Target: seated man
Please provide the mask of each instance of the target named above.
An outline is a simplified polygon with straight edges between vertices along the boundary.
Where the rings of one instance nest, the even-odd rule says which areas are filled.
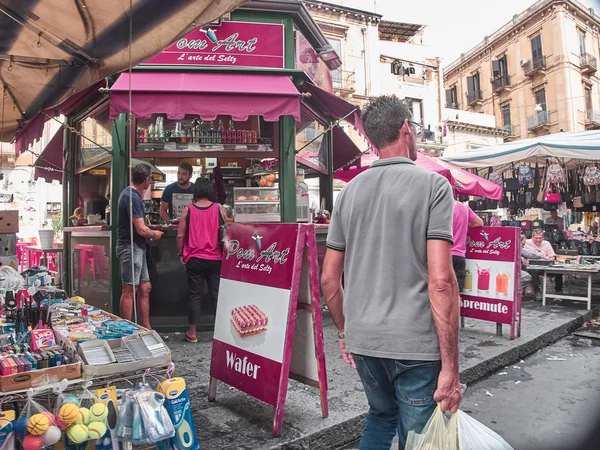
[[[521,259],[522,265],[529,265],[529,258],[535,258],[535,254],[525,249],[525,245],[527,241],[527,236],[523,233],[521,233]],[[521,288],[524,294],[525,288],[532,282],[532,277],[529,272],[525,271],[526,270],[521,270]],[[535,291],[533,293],[535,296]]]
[[[533,256],[527,259],[556,260],[556,255],[550,243],[544,239],[544,234],[543,230],[537,229],[533,231],[532,239],[526,241],[522,251],[525,250]],[[541,272],[537,270],[528,270],[532,277],[532,283],[534,287],[536,299],[540,300],[542,297],[539,278]],[[553,276],[555,277],[555,293],[562,293],[563,282],[563,278],[561,274],[558,274]]]

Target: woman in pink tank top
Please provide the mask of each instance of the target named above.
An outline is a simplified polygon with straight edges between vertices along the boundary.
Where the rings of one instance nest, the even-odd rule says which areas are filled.
[[[196,331],[196,324],[202,303],[214,315],[216,311],[221,269],[222,249],[220,245],[220,222],[225,220],[225,215],[221,205],[212,201],[213,189],[210,180],[203,178],[197,178],[194,187],[194,196],[195,202],[184,210],[179,223],[177,242],[181,262],[186,265],[190,293],[188,305],[188,317],[189,329],[184,338],[190,342],[197,342]],[[208,287],[208,299],[202,299],[205,283]]]

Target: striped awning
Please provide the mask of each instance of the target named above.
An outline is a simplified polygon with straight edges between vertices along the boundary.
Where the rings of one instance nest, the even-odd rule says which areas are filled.
[[[122,71],[157,54],[180,36],[219,17],[242,4],[246,0],[130,0],[118,0],[0,0],[0,141],[8,141],[41,111],[61,103],[68,97],[85,89],[106,77]]]

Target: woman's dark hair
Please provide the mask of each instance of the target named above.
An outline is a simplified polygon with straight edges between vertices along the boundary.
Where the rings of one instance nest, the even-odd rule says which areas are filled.
[[[209,179],[200,177],[196,179],[194,186],[194,199],[196,200],[203,199],[207,199],[213,202],[213,190],[212,183]]]

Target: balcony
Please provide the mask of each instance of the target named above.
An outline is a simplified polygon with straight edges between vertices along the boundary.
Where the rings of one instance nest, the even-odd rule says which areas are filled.
[[[492,79],[492,84],[493,92],[495,93],[499,93],[503,91],[508,90],[510,84],[508,75],[503,75],[496,79]]]
[[[546,56],[537,57],[532,59],[533,60],[528,61],[523,64],[524,75],[528,77],[532,77],[539,73],[545,73],[546,67]]]
[[[347,93],[351,93],[355,92],[355,72],[353,72],[342,70],[337,70],[332,73],[332,79],[333,89],[336,90],[343,91]]]
[[[539,111],[535,115],[527,117],[528,129],[530,131],[534,131],[538,130],[542,128],[550,128],[550,115],[548,111]]]
[[[507,138],[515,137],[515,128],[513,124],[505,124],[507,125],[503,125],[502,128],[507,134],[506,135]]]
[[[585,126],[586,130],[600,129],[600,113],[599,111],[595,111],[592,109],[588,109],[586,112]]]
[[[467,101],[469,106],[473,106],[480,105],[482,102],[482,93],[481,89],[476,91],[467,93]]]
[[[445,104],[445,108],[449,109],[460,110],[460,104],[457,102],[453,102],[451,103],[447,103]]]
[[[594,74],[597,70],[597,59],[593,56],[589,54],[585,53],[585,54],[580,55],[580,64],[581,72],[587,74]]]

